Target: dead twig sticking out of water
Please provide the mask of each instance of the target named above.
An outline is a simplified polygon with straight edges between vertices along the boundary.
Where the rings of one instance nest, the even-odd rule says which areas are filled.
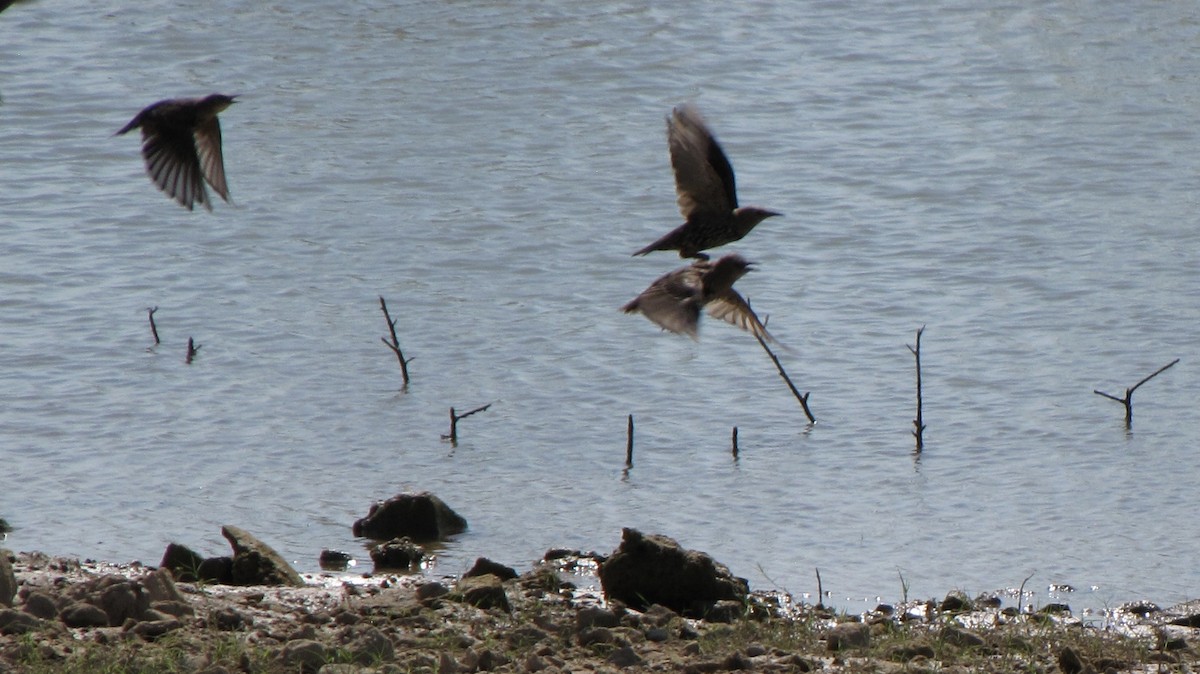
[[[778,358],[770,348],[762,336],[756,334],[755,337],[771,359],[776,367],[779,374],[784,380],[793,394],[799,402],[810,424],[815,423],[815,419],[809,408],[807,401],[809,396],[808,392],[801,394],[788,375],[781,364]]]
[[[738,434],[738,429],[735,425],[732,429],[732,455],[735,461],[739,459]]]
[[[1018,590],[1018,613],[1024,613],[1024,588],[1027,582],[1036,574],[1036,569],[1023,580]]]
[[[191,364],[202,345],[195,343],[192,337],[189,336],[187,348],[186,363]]]
[[[916,370],[916,390],[917,404],[916,417],[913,422],[915,428],[912,432],[916,442],[915,452],[920,453],[923,449],[923,432],[926,427],[923,420],[922,378],[920,350],[920,342],[925,326],[923,325],[916,333],[915,347],[911,345],[906,345],[915,356]]]
[[[379,298],[381,309],[383,312],[389,328],[391,340],[390,343],[386,337],[381,337],[381,341],[390,349],[394,352],[398,359],[401,370],[403,382],[403,386],[406,390],[409,382],[409,376],[407,365],[411,359],[406,359],[401,351],[396,331],[396,323],[398,319],[391,318],[384,298],[381,294]]]
[[[152,334],[154,338],[155,345],[161,344],[154,318],[154,313],[158,310],[157,306],[147,308],[149,323]]]
[[[446,435],[441,435],[442,439],[449,440],[453,446],[457,446],[457,424],[460,420],[475,414],[485,411],[491,407],[492,403],[489,403],[480,407],[471,410],[460,415],[456,414],[455,407],[450,407],[450,432]]]
[[[1148,381],[1177,363],[1181,360],[1177,358],[1166,365],[1165,365],[1143,379],[1133,386],[1126,389],[1124,397],[1118,397],[1114,395],[1094,389],[1094,393],[1121,403],[1125,406],[1125,422],[1126,428],[1131,428],[1132,422],[1132,395],[1136,390]]]
[[[632,414],[629,414],[627,420],[627,441],[625,467],[628,471],[633,465],[634,429],[634,419]]]
[[[823,604],[824,593],[819,568],[815,568],[816,577],[818,585],[818,601],[814,608],[818,609],[823,609],[825,608]]]

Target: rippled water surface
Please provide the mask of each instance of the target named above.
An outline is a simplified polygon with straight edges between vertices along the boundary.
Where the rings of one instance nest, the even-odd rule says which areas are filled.
[[[0,515],[17,527],[6,546],[153,564],[171,540],[217,555],[222,523],[243,525],[310,572],[322,547],[365,553],[349,527],[374,501],[404,490],[433,490],[470,521],[470,530],[442,550],[436,572],[461,573],[481,554],[525,569],[550,546],[612,551],[624,525],[670,535],[725,562],[756,586],[812,592],[816,566],[834,599],[850,606],[900,598],[902,576],[912,597],[1009,587],[1071,584],[1073,608],[1096,608],[1142,597],[1164,604],[1198,596],[1196,485],[1200,470],[1200,287],[1197,182],[1200,166],[1200,9],[1189,3],[793,3],[469,2],[144,2],[101,8],[85,2],[29,0],[0,13]],[[663,117],[685,100],[701,107],[733,160],[742,201],[784,211],[732,247],[760,265],[739,284],[790,350],[778,353],[819,420],[812,428],[756,341],[726,324],[706,322],[699,342],[670,335],[617,308],[680,260],[668,253],[629,255],[678,223]],[[216,91],[242,95],[221,117],[233,204],[191,214],[160,194],[145,176],[135,137],[111,135],[147,103]],[[925,452],[913,456],[914,360],[906,347],[923,324]],[[414,379],[402,393],[396,360],[384,346],[380,294],[388,299]],[[1118,393],[1177,357],[1182,361],[1137,391],[1133,429],[1124,428],[1122,407],[1092,391]],[[461,424],[457,448],[443,441],[451,405],[459,410],[494,404]],[[636,416],[635,466],[624,472],[626,414]],[[154,347],[145,313],[152,306],[163,343]],[[193,364],[183,362],[189,336],[203,346]],[[729,452],[732,427],[739,428],[739,458]]]

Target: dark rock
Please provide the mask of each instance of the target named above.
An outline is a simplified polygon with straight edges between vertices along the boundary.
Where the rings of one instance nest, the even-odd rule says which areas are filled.
[[[0,614],[0,634],[9,635],[23,634],[41,629],[45,625],[44,621],[30,614],[13,609],[1,609]]]
[[[93,602],[108,614],[109,626],[119,626],[129,619],[142,619],[143,614],[149,609],[149,598],[140,582],[114,577],[100,579],[107,582]]]
[[[321,551],[318,561],[321,569],[335,571],[342,571],[346,569],[353,560],[353,556],[345,552],[325,549]]]
[[[971,600],[964,594],[958,591],[951,591],[943,600],[937,609],[942,612],[960,612],[969,611],[973,608]]]
[[[214,627],[223,631],[234,631],[239,630],[252,624],[252,620],[237,610],[229,607],[224,607],[215,610],[210,613],[208,617],[208,623],[210,627]]]
[[[318,641],[303,639],[290,641],[284,645],[280,653],[279,658],[287,669],[294,671],[298,670],[306,674],[315,674],[326,661],[328,656],[326,647]]]
[[[903,662],[907,662],[920,657],[931,659],[935,657],[935,652],[933,648],[927,644],[914,644],[910,645],[900,645],[894,646],[888,650],[888,659],[894,661]]]
[[[148,641],[153,641],[172,631],[182,627],[182,623],[178,619],[170,618],[159,620],[150,620],[134,623],[130,630],[131,632]]]
[[[208,557],[202,561],[198,568],[199,581],[227,585],[234,584],[233,566],[234,560],[231,556]]]
[[[864,623],[851,622],[837,625],[826,632],[826,643],[828,651],[838,651],[850,648],[864,648],[870,645],[870,626]]]
[[[25,599],[23,607],[24,611],[39,618],[46,619],[54,619],[58,614],[58,608],[53,598],[44,592],[38,591],[32,591]]]
[[[1068,646],[1063,648],[1058,655],[1057,662],[1061,671],[1065,674],[1091,674],[1096,671],[1073,649]]]
[[[464,578],[459,581],[451,597],[482,609],[498,608],[507,612],[512,610],[502,584],[499,579],[492,575],[487,575],[470,578]]]
[[[449,589],[443,584],[437,581],[431,581],[417,586],[415,590],[415,596],[420,601],[425,601],[437,598],[445,595],[449,593]]]
[[[745,604],[741,602],[730,600],[722,600],[716,602],[705,610],[702,617],[705,621],[716,623],[731,623],[736,621],[741,618],[746,614],[747,608]]]
[[[728,671],[740,671],[753,669],[754,665],[751,660],[740,652],[735,651],[725,658],[722,662],[722,667]]]
[[[241,528],[230,525],[222,526],[222,534],[230,543],[234,552],[232,573],[234,585],[276,585],[301,587],[305,585],[303,578],[272,548]]]
[[[195,582],[200,580],[200,568],[204,558],[184,545],[176,543],[171,543],[167,546],[159,566],[169,570],[175,579],[184,582]]]
[[[436,496],[427,491],[415,494],[399,494],[386,501],[373,504],[366,517],[358,520],[353,524],[352,532],[355,536],[381,540],[387,540],[406,536],[418,542],[438,541],[467,530],[467,522]]]
[[[589,646],[595,644],[610,644],[616,642],[616,637],[614,633],[611,629],[603,627],[589,627],[579,631],[576,637],[580,646]]]
[[[942,639],[946,642],[959,647],[976,647],[984,645],[985,641],[981,636],[973,632],[954,626],[948,626],[942,630],[941,635]]]
[[[0,518],[0,534],[6,534],[11,532],[13,528],[9,524],[4,518]]]
[[[9,556],[9,552],[7,550],[0,548],[0,607],[12,607],[14,598],[17,594],[17,583]]]
[[[644,664],[644,660],[635,652],[631,646],[626,645],[615,650],[608,656],[607,661],[614,666],[621,668],[637,667]]]
[[[394,647],[391,641],[385,634],[375,627],[368,627],[357,634],[346,646],[354,660],[361,664],[367,664],[390,661],[394,658]]]
[[[1195,628],[1200,627],[1200,614],[1191,614],[1189,615],[1173,619],[1168,624],[1179,626],[1191,627]]]
[[[63,623],[69,627],[109,627],[109,618],[107,613],[99,607],[88,603],[79,602],[70,605],[62,611],[61,616]]]
[[[1068,604],[1062,603],[1049,603],[1040,609],[1039,613],[1048,615],[1055,614],[1070,614],[1071,610]]]
[[[579,609],[576,614],[576,630],[582,630],[591,627],[601,627],[612,628],[617,626],[619,622],[618,618],[612,610],[594,606],[590,606]]]
[[[190,604],[184,601],[180,601],[163,600],[151,602],[151,609],[160,613],[179,618],[194,615],[194,610]]]
[[[489,574],[495,575],[503,581],[517,578],[519,574],[512,568],[480,556],[469,571],[465,572],[464,577],[471,577]]]
[[[617,600],[641,611],[656,602],[689,617],[703,617],[705,611],[721,599],[744,602],[748,594],[748,581],[733,576],[727,568],[702,552],[684,550],[674,539],[658,535],[646,535],[627,527],[623,532],[623,539],[618,549],[599,566],[599,576],[603,590],[610,600]]]
[[[377,573],[382,570],[409,571],[419,567],[425,556],[424,550],[411,539],[406,537],[400,537],[372,547],[369,552]]]

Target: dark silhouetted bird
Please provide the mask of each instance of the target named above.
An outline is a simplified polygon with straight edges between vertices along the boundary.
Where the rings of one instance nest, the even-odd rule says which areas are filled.
[[[746,301],[733,288],[733,284],[751,269],[752,264],[736,253],[721,257],[718,261],[700,260],[670,272],[657,279],[643,292],[622,308],[627,313],[640,312],[665,330],[697,338],[700,313],[703,308],[713,317],[730,323],[770,341],[774,341]]]
[[[142,151],[149,176],[159,188],[189,210],[198,202],[211,212],[212,206],[204,182],[208,183],[227,203],[230,199],[223,163],[221,132],[217,115],[234,103],[235,96],[213,94],[203,98],[191,99],[170,99],[157,102],[144,109],[115,135],[122,135],[135,128],[141,127],[143,139]]]
[[[693,107],[685,105],[674,109],[672,116],[667,119],[669,152],[675,177],[678,204],[686,222],[633,255],[642,255],[659,250],[678,250],[680,257],[707,259],[700,251],[720,246],[741,239],[763,220],[780,213],[751,206],[739,207],[733,170],[723,150],[706,126],[698,111]]]

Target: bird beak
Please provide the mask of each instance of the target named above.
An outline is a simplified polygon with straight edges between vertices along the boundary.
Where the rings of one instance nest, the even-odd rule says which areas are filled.
[[[766,217],[782,216],[783,214],[779,212],[771,211],[766,211]]]

